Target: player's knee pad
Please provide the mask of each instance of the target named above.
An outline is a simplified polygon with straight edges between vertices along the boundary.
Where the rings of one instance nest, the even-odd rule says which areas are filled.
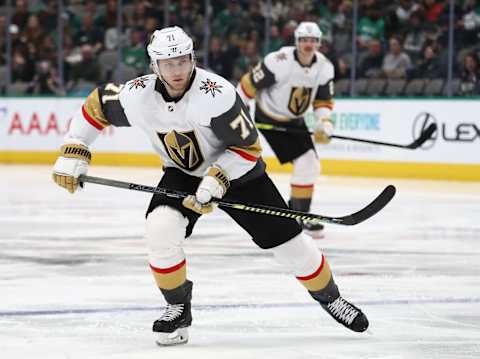
[[[188,221],[179,211],[168,206],[159,206],[148,215],[146,222],[146,238],[149,251],[149,257],[158,265],[162,267],[167,267],[178,264],[185,258],[182,246],[185,236]]]
[[[290,271],[296,276],[307,276],[315,272],[320,266],[322,262],[322,252],[317,248],[312,239],[308,237],[302,232],[287,242],[271,249],[276,260],[283,266]]]
[[[293,161],[293,171],[291,179],[291,184],[301,185],[305,185],[314,184],[320,173],[320,162],[314,150],[311,149]]]

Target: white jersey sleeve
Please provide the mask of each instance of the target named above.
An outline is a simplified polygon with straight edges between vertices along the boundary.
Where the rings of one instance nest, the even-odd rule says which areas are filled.
[[[238,91],[242,99],[246,103],[255,97],[258,90],[267,89],[272,86],[281,79],[282,73],[278,72],[277,66],[274,64],[275,53],[271,53],[266,56],[264,60],[258,63],[247,73],[242,76],[238,86]],[[275,73],[276,69],[278,73]]]
[[[333,108],[334,84],[334,67],[328,59],[322,54],[318,53],[317,56],[318,61],[322,64],[318,75],[317,84],[318,84],[315,96],[312,105],[317,118],[319,119],[324,118],[330,118]]]
[[[234,102],[230,109],[218,116],[211,119],[211,127],[213,132],[224,145],[226,150],[218,158],[214,163],[225,171],[231,180],[237,179],[244,175],[255,167],[261,155],[261,148],[258,133],[255,126],[245,105],[239,95],[233,90]]]
[[[84,103],[76,112],[73,117],[68,131],[64,139],[65,143],[81,143],[88,146],[94,142],[100,132],[106,127],[111,125],[118,126],[130,126],[119,100],[119,94],[123,87],[123,85],[108,83],[97,88],[89,94]]]

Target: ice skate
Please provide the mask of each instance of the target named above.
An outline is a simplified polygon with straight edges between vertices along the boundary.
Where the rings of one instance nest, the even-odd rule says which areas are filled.
[[[153,331],[157,336],[156,343],[161,346],[168,346],[184,344],[188,343],[188,328],[191,324],[192,320],[191,311],[191,303],[184,303],[182,304],[168,304],[165,311],[161,317],[153,323]]]
[[[324,303],[320,302],[321,306],[338,322],[355,332],[364,332],[368,328],[369,324],[368,320],[361,310],[340,296],[338,298],[328,303]]]
[[[191,305],[192,291],[193,283],[187,279],[182,285],[171,290],[161,289],[163,295],[168,303],[164,313],[159,319],[154,322],[153,327],[153,331],[156,335],[156,343],[161,346],[168,346],[186,344],[189,338],[188,333],[188,328],[192,322]]]
[[[335,283],[332,277],[326,287],[318,291],[309,291],[310,294],[325,310],[331,316],[338,322],[353,331],[358,332],[363,332],[368,328],[369,324],[368,320],[361,310],[340,296],[337,285]]]

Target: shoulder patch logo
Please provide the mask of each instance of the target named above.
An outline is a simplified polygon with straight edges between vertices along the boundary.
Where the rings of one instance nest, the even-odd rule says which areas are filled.
[[[149,78],[147,77],[141,77],[132,80],[127,83],[129,87],[129,90],[141,88],[145,88],[146,87],[145,82],[149,80]]]
[[[278,53],[275,57],[276,60],[279,61],[283,61],[287,59],[287,57],[285,53],[281,52],[282,53]]]
[[[205,94],[211,93],[212,97],[215,97],[216,93],[216,92],[221,93],[223,92],[219,89],[223,87],[222,85],[218,85],[215,81],[211,81],[211,80],[207,78],[206,81],[201,81],[202,83],[202,87],[201,85],[200,90],[204,90],[205,92]]]

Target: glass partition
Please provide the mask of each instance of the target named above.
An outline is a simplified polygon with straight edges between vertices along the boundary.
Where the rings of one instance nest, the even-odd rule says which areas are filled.
[[[194,39],[198,64],[214,71],[235,83],[246,72],[268,53],[293,44],[293,31],[300,21],[315,21],[324,33],[320,51],[334,64],[337,96],[397,97],[402,96],[480,96],[480,0],[327,0],[321,1],[291,0],[178,0],[108,0],[104,1],[84,0],[1,0],[0,5],[0,90],[2,95],[85,95],[98,84],[111,81],[120,83],[150,72],[145,47],[151,34],[155,29],[170,25],[181,25]]]

